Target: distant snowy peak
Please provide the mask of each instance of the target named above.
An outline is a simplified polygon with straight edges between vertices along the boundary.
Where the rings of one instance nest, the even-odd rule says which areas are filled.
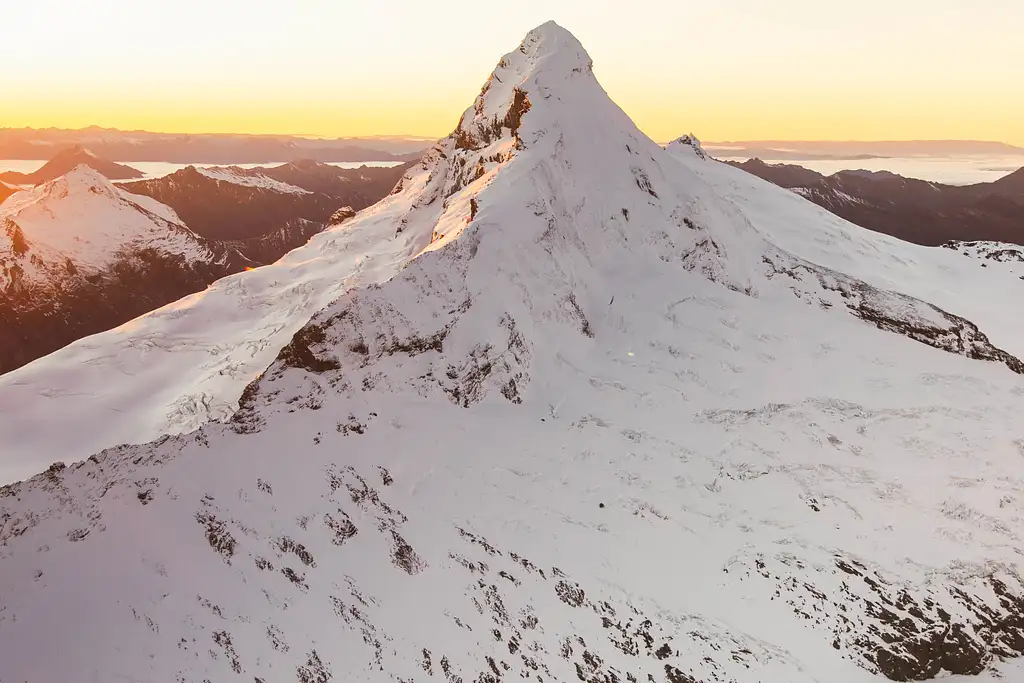
[[[134,251],[149,250],[183,257],[188,262],[214,260],[214,253],[181,222],[171,209],[151,199],[128,194],[120,190],[99,172],[82,164],[63,176],[12,196],[0,208],[0,269],[0,291],[19,285],[46,283],[54,285],[65,277],[96,273]]]
[[[271,178],[258,171],[246,169],[234,166],[226,167],[194,167],[197,172],[209,178],[222,182],[226,182],[248,187],[259,188],[284,193],[301,195],[310,193],[309,191]]]
[[[680,153],[684,152],[693,154],[700,159],[707,159],[710,157],[703,148],[699,139],[691,133],[680,137],[668,144],[666,148],[671,152]]]

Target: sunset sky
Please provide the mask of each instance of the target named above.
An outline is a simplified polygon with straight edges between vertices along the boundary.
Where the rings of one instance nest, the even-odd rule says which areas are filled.
[[[806,0],[609,1],[595,0],[437,1],[295,0],[38,0],[4,4],[0,37],[0,127],[84,127],[89,125],[174,132],[237,132],[351,136],[381,134],[440,136],[449,133],[502,54],[515,48],[529,28],[552,18],[573,32],[589,50],[603,86],[646,133],[661,141],[691,130],[705,140],[798,139],[985,139],[1024,145],[1024,93],[1020,71],[1024,4],[1018,0],[862,0],[840,3]]]

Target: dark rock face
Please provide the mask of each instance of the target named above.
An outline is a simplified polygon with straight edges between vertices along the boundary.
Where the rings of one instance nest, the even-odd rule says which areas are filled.
[[[355,216],[356,212],[352,207],[346,206],[339,209],[333,214],[329,220],[329,225],[338,225]]]
[[[266,188],[249,186],[214,179],[203,174],[194,167],[188,167],[165,177],[121,185],[123,190],[145,195],[173,208],[183,222],[199,235],[213,240],[242,240],[260,236],[280,228],[288,221],[300,218],[322,222],[337,208],[331,197],[320,193],[306,194],[282,192]]]
[[[8,197],[16,192],[17,188],[8,185],[0,181],[0,204]]]
[[[795,165],[767,164],[757,158],[741,163],[729,163],[782,187],[792,189],[811,201],[843,218],[868,229],[921,245],[938,246],[952,240],[982,240],[1024,244],[1024,168],[995,182],[964,186],[953,186],[902,177],[888,172],[844,171],[828,176]]]
[[[62,150],[43,166],[35,172],[28,174],[13,172],[0,173],[0,180],[10,183],[25,185],[35,185],[52,180],[69,172],[81,165],[87,165],[111,180],[124,180],[142,178],[143,174],[138,170],[96,156],[81,146],[76,145]],[[0,202],[3,198],[2,188],[0,188]]]
[[[929,588],[910,591],[894,577],[885,576],[853,558],[836,555],[833,566],[817,568],[809,577],[806,566],[795,566],[782,559],[759,556],[747,576],[758,576],[774,585],[780,597],[800,617],[832,631],[834,649],[848,651],[864,667],[894,681],[927,681],[942,674],[977,675],[996,658],[1013,658],[1024,654],[1024,585],[1014,578],[1012,588],[998,576],[977,577],[965,583],[943,581]],[[824,588],[827,581],[838,581],[838,590]],[[795,569],[801,570],[799,582],[789,575]]]
[[[1024,263],[1024,246],[1012,246],[1001,243],[978,241],[951,241],[941,245],[945,248],[960,252],[967,256],[975,256],[984,261],[1007,262],[1017,262]]]

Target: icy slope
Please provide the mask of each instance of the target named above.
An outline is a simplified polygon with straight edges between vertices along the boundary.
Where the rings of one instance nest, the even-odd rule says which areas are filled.
[[[219,283],[205,295],[135,322],[149,333],[191,323],[231,339],[265,339],[275,362],[246,389],[233,420],[142,446],[117,448],[0,490],[0,661],[11,680],[470,681],[849,683],[1022,670],[1001,660],[1024,650],[1024,585],[1019,577],[1024,475],[1019,420],[1024,393],[1010,356],[975,336],[959,347],[937,333],[988,304],[949,294],[945,312],[888,285],[914,282],[853,226],[819,224],[815,207],[799,199],[776,220],[756,185],[748,197],[691,144],[668,153],[640,134],[594,80],[586,52],[566,30],[546,23],[506,56],[453,135],[440,143],[390,198],[270,267]],[[295,299],[271,299],[264,273],[334,290],[308,293],[295,318],[334,295],[302,328],[277,312]],[[945,267],[957,253],[917,248],[900,256]],[[346,289],[342,247],[368,254]],[[221,322],[246,291],[266,307]],[[986,295],[1010,306],[1016,294],[993,285]],[[185,350],[178,381],[203,357]],[[157,350],[142,370],[177,357]],[[131,348],[124,329],[102,338]],[[0,399],[18,395],[19,385],[4,385]],[[258,325],[281,319],[277,335]]]

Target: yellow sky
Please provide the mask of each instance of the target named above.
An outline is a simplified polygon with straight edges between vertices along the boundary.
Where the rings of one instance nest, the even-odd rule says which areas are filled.
[[[1016,0],[859,0],[855,4],[800,0],[717,0],[713,2],[565,0],[518,0],[514,5],[474,1],[256,0],[51,0],[5,6],[0,35],[0,126],[108,127],[183,132],[287,133],[332,136],[387,134],[446,135],[500,57],[516,46],[527,30],[551,17],[576,34],[591,53],[601,84],[646,133],[661,141],[691,130],[705,140],[794,139],[986,139],[1024,145],[1024,94],[1019,71],[1022,61],[1019,32],[1024,24],[1024,4]]]

